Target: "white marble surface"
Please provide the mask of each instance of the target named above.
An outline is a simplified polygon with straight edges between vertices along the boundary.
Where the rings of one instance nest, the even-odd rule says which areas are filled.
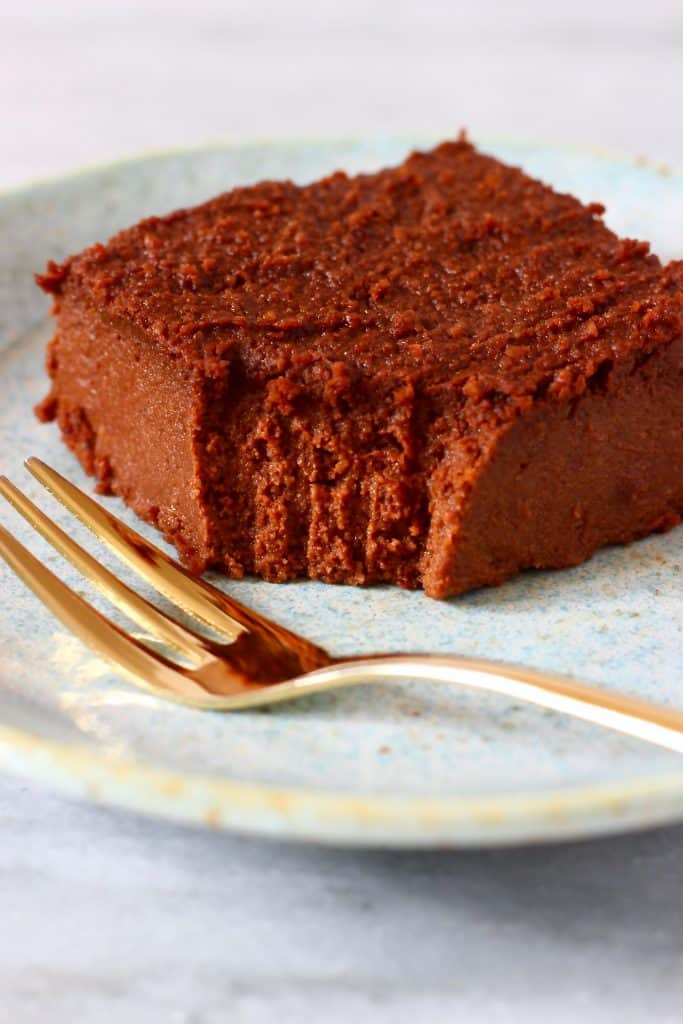
[[[451,1021],[515,1024],[528,1021],[680,1024],[683,1001],[683,827],[619,840],[512,851],[416,854],[305,848],[197,832],[101,808],[74,804],[17,781],[0,781],[0,906],[0,987],[3,1021],[101,1022],[120,1021],[178,1024],[339,1022],[418,1024]]]
[[[80,806],[17,780],[0,780],[0,1018],[18,1024],[40,1020],[198,1024],[281,1021],[473,1022],[682,1021],[683,1015],[683,829],[557,848],[458,854],[389,854],[290,847],[187,830],[96,807]],[[197,143],[213,138],[449,130],[465,125],[480,135],[549,139],[617,149],[683,165],[683,6],[679,0],[464,2],[361,0],[273,3],[258,0],[173,2],[23,0],[4,7],[0,43],[0,188],[138,150]]]

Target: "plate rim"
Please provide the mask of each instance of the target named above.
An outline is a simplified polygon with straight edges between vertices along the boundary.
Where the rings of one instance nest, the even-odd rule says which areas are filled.
[[[683,771],[662,773],[620,783],[576,785],[521,795],[513,793],[451,797],[409,797],[279,787],[161,769],[130,758],[116,757],[81,743],[65,744],[0,721],[0,768],[33,779],[82,798],[188,824],[291,840],[355,846],[448,847],[491,846],[564,841],[683,821]],[[182,155],[261,147],[361,144],[379,136],[255,138],[218,140],[201,145],[171,147],[78,167],[72,171],[2,189],[0,195],[3,206],[22,201],[35,192],[57,187],[79,178]],[[511,144],[524,148],[572,152],[651,174],[683,179],[683,168],[594,147],[547,141],[473,136],[475,143],[484,146]],[[430,143],[430,137],[392,135],[385,138],[411,146]],[[9,342],[12,349],[21,339],[20,335]]]
[[[216,830],[221,829],[289,841],[307,841],[330,845],[403,847],[407,848],[511,846],[585,839],[683,821],[683,771],[654,775],[622,783],[574,786],[521,795],[515,793],[452,797],[406,797],[271,786],[155,768],[130,758],[108,755],[82,744],[67,745],[0,722],[0,767],[92,802],[140,812],[149,816]]]
[[[245,149],[257,146],[275,148],[294,144],[324,146],[362,145],[372,139],[403,143],[407,146],[435,145],[436,141],[448,137],[435,132],[380,135],[352,134],[329,135],[312,133],[286,137],[252,136],[240,138],[219,137],[191,145],[163,146],[139,150],[107,160],[88,162],[74,167],[64,172],[32,178],[25,182],[10,184],[0,188],[0,201],[19,199],[33,192],[71,182],[85,176],[121,169],[141,163],[209,152]],[[586,156],[665,177],[683,178],[683,165],[613,148],[550,139],[524,138],[502,135],[481,135],[467,133],[467,138],[479,147],[512,145],[530,149],[549,149]]]

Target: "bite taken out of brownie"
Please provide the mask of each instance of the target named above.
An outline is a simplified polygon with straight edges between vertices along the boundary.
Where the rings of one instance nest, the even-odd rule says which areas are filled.
[[[340,172],[303,188],[282,180],[232,190],[200,206],[147,220],[47,270],[37,281],[53,297],[57,328],[46,359],[53,389],[37,411],[43,420],[57,419],[65,441],[102,490],[119,494],[140,516],[156,525],[195,572],[217,566],[230,575],[256,574],[274,582],[300,577],[355,584],[388,581],[441,598],[505,579],[524,568],[577,565],[603,545],[628,541],[677,524],[683,512],[683,263],[662,266],[645,243],[618,238],[602,223],[602,206],[582,204],[491,158],[462,139],[411,156],[397,168],[351,178]]]

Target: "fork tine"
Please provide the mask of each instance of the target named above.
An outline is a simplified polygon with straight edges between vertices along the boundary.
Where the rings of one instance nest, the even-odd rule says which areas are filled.
[[[31,457],[24,463],[32,475],[118,556],[150,584],[189,613],[233,640],[245,627],[265,630],[288,644],[304,645],[313,652],[324,653],[304,639],[244,606],[239,602],[200,579],[191,575],[187,570],[88,496],[53,469],[37,458]]]
[[[184,673],[181,668],[159,654],[153,652],[101,614],[46,568],[1,525],[0,525],[0,554],[19,577],[66,627],[97,653],[112,663],[142,688],[157,694],[162,691],[170,698],[200,704],[206,693]]]
[[[54,523],[32,502],[4,476],[0,476],[0,494],[61,554],[70,561],[75,568],[94,583],[111,601],[140,626],[200,664],[211,656],[210,642],[182,626],[135,592],[97,561]]]

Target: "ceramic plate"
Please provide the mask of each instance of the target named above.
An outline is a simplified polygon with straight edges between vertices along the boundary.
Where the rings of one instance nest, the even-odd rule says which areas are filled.
[[[0,764],[76,794],[184,821],[287,838],[386,846],[485,845],[584,836],[683,819],[683,764],[678,756],[582,723],[481,693],[416,682],[363,687],[268,710],[229,715],[209,714],[158,701],[134,689],[63,630],[4,566],[0,571]],[[683,648],[681,604],[683,528],[623,549],[604,550],[586,565],[568,571],[526,573],[505,585],[441,603],[393,588],[356,589],[305,582],[275,586],[252,580],[218,582],[239,599],[339,654],[383,649],[448,651],[507,660],[568,674],[665,704],[683,707]],[[32,282],[33,271],[144,216],[198,201],[237,184],[286,175],[303,182],[335,169],[368,170],[400,161],[412,144],[404,139],[366,142],[247,144],[152,156],[16,191],[0,197],[0,447],[3,470],[64,524],[68,519],[21,468],[24,457],[37,454],[83,487],[87,481],[50,426],[39,426],[30,411],[47,389],[43,366],[47,303]],[[683,177],[661,168],[561,148],[483,143],[484,147],[560,188],[608,205],[608,221],[620,234],[648,238],[662,257],[683,256]],[[6,507],[1,519],[67,581],[85,593],[81,579]],[[103,499],[118,515],[132,519],[117,500]],[[92,538],[70,525],[91,549]]]

